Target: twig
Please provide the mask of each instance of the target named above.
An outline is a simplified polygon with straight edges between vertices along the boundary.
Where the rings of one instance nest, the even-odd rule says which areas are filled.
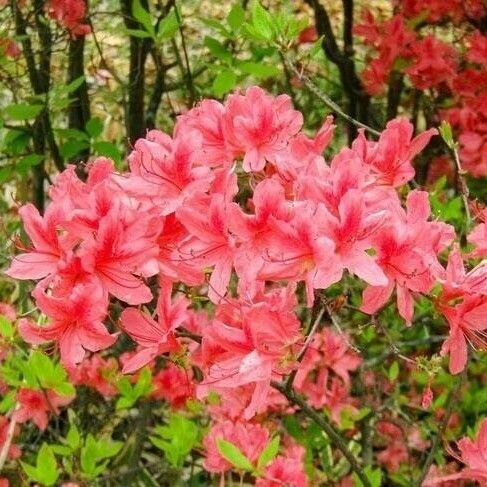
[[[471,221],[471,217],[468,198],[469,196],[469,191],[468,186],[466,182],[465,177],[466,172],[463,170],[459,156],[457,146],[455,143],[450,148],[453,154],[456,168],[456,175],[458,184],[458,188],[461,194],[462,199],[465,211],[467,222],[467,229],[470,225]]]
[[[321,307],[314,321],[313,322],[302,348],[299,353],[296,360],[298,365],[303,359],[312,341],[320,323],[325,311],[325,307]],[[289,375],[285,383],[287,390],[291,390],[294,380],[297,374],[297,368],[295,368]]]
[[[304,414],[314,421],[328,436],[332,442],[342,453],[348,461],[351,467],[362,483],[364,487],[371,487],[371,485],[354,455],[349,449],[343,438],[340,434],[327,419],[324,415],[318,414],[313,408],[312,409],[302,397],[296,394],[294,390],[288,390],[285,384],[276,381],[272,381],[271,386],[283,394],[291,403],[300,407]]]
[[[9,425],[7,431],[4,443],[0,451],[0,473],[3,468],[7,458],[13,439],[15,431],[16,422],[12,414]],[[16,406],[12,409],[12,413],[20,406],[17,403]]]
[[[337,104],[316,85],[309,77],[299,70],[291,63],[286,58],[285,62],[289,69],[296,74],[300,81],[302,81],[306,87],[322,101],[344,119],[350,123],[356,126],[364,129],[370,133],[378,137],[380,136],[380,132],[365,124],[355,119],[342,110],[338,104]]]

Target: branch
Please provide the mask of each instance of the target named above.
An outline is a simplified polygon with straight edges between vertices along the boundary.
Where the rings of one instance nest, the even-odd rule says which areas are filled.
[[[356,126],[364,129],[370,133],[378,137],[380,136],[380,132],[365,124],[355,119],[342,110],[338,104],[337,104],[316,85],[308,76],[301,72],[292,64],[287,59],[286,62],[287,65],[313,94],[314,94],[330,108],[348,122]]]
[[[288,390],[285,384],[276,381],[272,381],[271,386],[285,396],[291,404],[299,406],[305,415],[311,419],[325,432],[332,442],[342,453],[348,461],[352,469],[365,487],[371,487],[369,480],[363,472],[363,469],[353,454],[349,449],[345,441],[341,435],[328,420],[324,415],[319,414],[312,408],[308,405],[306,401],[293,390]]]
[[[3,468],[7,458],[13,439],[15,431],[16,423],[12,415],[10,419],[9,425],[6,434],[4,442],[0,451],[0,473]],[[17,405],[12,409],[12,414],[19,406],[19,404],[15,404]]]

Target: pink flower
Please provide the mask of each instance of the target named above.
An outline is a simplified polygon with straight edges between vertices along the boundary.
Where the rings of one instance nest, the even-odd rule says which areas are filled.
[[[467,340],[474,345],[484,349],[487,348],[487,341],[485,337],[485,330],[487,330],[487,322],[485,318],[487,311],[487,297],[483,296],[467,296],[461,303],[455,306],[440,305],[439,309],[446,318],[450,326],[450,334],[443,344],[442,349],[442,355],[450,354],[450,358],[449,369],[451,374],[458,374],[465,368],[467,361]]]
[[[52,341],[58,342],[61,355],[61,360],[67,367],[72,366],[82,361],[85,355],[85,349],[94,352],[107,348],[115,342],[116,336],[109,333],[102,322],[107,310],[107,298],[100,287],[92,284],[81,284],[75,286],[69,296],[57,297],[47,294],[44,289],[39,287],[34,290],[33,295],[40,310],[50,318],[50,323],[42,328],[28,321],[19,322],[19,331],[22,337],[29,343],[36,344]]]
[[[270,435],[267,429],[258,424],[224,421],[213,425],[203,440],[203,445],[205,449],[205,457],[204,466],[207,471],[218,473],[223,473],[234,467],[224,458],[220,455],[217,444],[218,440],[224,440],[231,443],[241,450],[251,463],[255,464],[268,442]]]
[[[397,118],[387,123],[386,128],[381,134],[377,142],[367,141],[362,131],[354,142],[352,147],[377,177],[377,183],[397,187],[404,184],[414,177],[415,172],[411,163],[414,157],[425,148],[433,135],[437,134],[436,129],[430,129],[413,138],[413,126],[407,119]]]
[[[38,279],[53,275],[56,272],[58,264],[66,249],[62,244],[62,240],[59,238],[57,230],[59,225],[66,218],[63,209],[59,206],[50,205],[42,218],[37,210],[32,204],[28,204],[19,209],[19,214],[22,218],[25,230],[33,245],[32,249],[25,249],[27,252],[15,256],[10,267],[5,273],[17,279]]]
[[[173,303],[171,299],[172,284],[162,282],[157,308],[158,322],[154,321],[150,316],[134,308],[128,308],[123,311],[120,320],[122,328],[139,346],[136,353],[123,365],[123,373],[130,373],[145,366],[156,357],[164,353],[179,350],[179,345],[174,334],[174,329],[183,324],[187,317],[187,308],[188,304],[185,298],[181,297]]]
[[[44,391],[22,388],[17,392],[17,400],[20,407],[13,413],[13,417],[18,423],[23,423],[27,421],[33,421],[41,431],[45,430],[48,424],[48,413],[50,412],[56,415],[60,415],[60,408],[66,406],[73,400],[73,396],[61,396],[51,390]]]
[[[179,261],[191,261],[200,268],[205,268],[209,266],[214,266],[209,282],[208,296],[212,302],[217,303],[223,299],[226,294],[233,267],[234,243],[228,229],[227,202],[223,194],[216,193],[210,198],[195,199],[178,209],[177,218],[186,228],[191,236],[179,249]]]
[[[266,467],[263,478],[256,479],[256,487],[280,487],[284,486],[295,487],[307,487],[309,484],[304,468],[302,460],[279,455]]]
[[[223,127],[224,135],[228,145],[236,156],[243,156],[243,169],[247,172],[257,172],[264,169],[266,162],[274,163],[276,157],[285,150],[289,139],[299,131],[303,122],[301,113],[292,109],[290,96],[282,95],[275,98],[265,93],[260,87],[249,87],[244,95],[238,94],[230,95],[227,100],[225,114],[223,120]]]
[[[429,474],[424,486],[427,487],[453,481],[464,479],[477,481],[481,485],[486,485],[487,481],[487,420],[483,419],[481,423],[475,440],[466,437],[458,441],[457,444],[460,454],[458,460],[466,465],[464,469],[457,473],[447,475],[435,474]]]

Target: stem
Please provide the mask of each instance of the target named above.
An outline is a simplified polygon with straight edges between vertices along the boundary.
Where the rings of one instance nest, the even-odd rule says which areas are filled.
[[[342,110],[338,104],[337,104],[316,85],[308,76],[301,72],[292,64],[287,59],[286,62],[287,65],[313,94],[314,94],[329,107],[344,119],[350,123],[356,126],[364,129],[370,133],[378,137],[380,136],[380,132],[365,124],[355,119]]]
[[[456,170],[456,176],[458,189],[461,194],[462,199],[465,211],[466,219],[467,220],[466,225],[468,229],[471,222],[471,216],[469,206],[469,191],[468,186],[466,182],[465,177],[466,172],[462,169],[461,163],[458,152],[457,145],[455,144],[451,148],[454,158]]]
[[[320,414],[308,405],[306,401],[293,390],[288,390],[285,384],[276,381],[272,381],[271,386],[285,396],[291,403],[300,407],[304,414],[314,421],[328,436],[335,445],[342,453],[348,461],[352,469],[365,487],[371,487],[371,485],[354,455],[349,449],[343,438],[328,420],[325,416]]]
[[[314,335],[320,323],[325,311],[325,307],[321,307],[315,319],[312,323],[312,325],[307,336],[304,344],[296,360],[298,365],[302,361],[314,337]],[[297,374],[297,367],[289,375],[286,381],[285,385],[287,390],[291,390],[294,380]]]
[[[15,431],[16,421],[14,420],[12,415],[7,431],[5,441],[0,451],[0,473],[3,468],[7,458],[13,439]],[[18,404],[12,410],[13,413],[18,407]]]

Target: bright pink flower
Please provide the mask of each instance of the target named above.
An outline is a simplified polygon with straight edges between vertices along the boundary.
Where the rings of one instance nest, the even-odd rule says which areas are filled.
[[[263,478],[256,479],[255,487],[280,487],[284,486],[295,487],[308,487],[308,479],[304,470],[303,462],[302,460],[279,455],[266,467]]]
[[[171,298],[172,284],[163,282],[161,285],[157,309],[158,321],[153,320],[150,316],[134,308],[128,308],[123,311],[120,319],[121,327],[138,345],[137,352],[124,364],[123,373],[130,373],[143,367],[161,354],[178,350],[179,346],[173,331],[187,320],[187,311],[188,301],[182,296],[173,302]]]
[[[17,392],[17,401],[20,407],[13,412],[13,417],[18,423],[23,423],[27,421],[31,421],[35,423],[40,430],[44,431],[48,424],[48,413],[52,413],[59,416],[61,408],[67,405],[73,400],[73,396],[62,396],[51,390],[44,391],[22,388]]]
[[[204,330],[202,346],[202,365],[206,378],[198,387],[198,396],[204,396],[211,390],[217,391],[221,388],[235,388],[249,384],[256,384],[251,400],[244,412],[244,417],[249,420],[265,403],[269,391],[271,378],[277,373],[289,372],[294,363],[296,344],[301,338],[299,330],[299,322],[293,312],[293,305],[295,298],[286,298],[288,290],[264,296],[263,301],[250,305],[238,305],[232,302],[227,305],[220,305],[213,323]]]
[[[150,290],[141,279],[134,274],[139,273],[148,260],[157,256],[158,251],[153,241],[147,237],[149,221],[145,219],[135,219],[135,215],[131,214],[127,219],[127,211],[121,208],[114,208],[100,220],[98,230],[94,236],[85,239],[80,248],[79,255],[84,270],[95,277],[106,292],[127,303],[133,305],[149,302],[153,297]]]
[[[363,302],[361,308],[366,313],[374,313],[388,301],[395,287],[397,295],[397,304],[400,315],[404,318],[407,324],[411,324],[414,310],[414,302],[411,292],[428,293],[436,280],[444,272],[437,259],[437,254],[447,246],[453,238],[454,234],[451,226],[438,222],[428,222],[430,211],[427,192],[413,191],[408,195],[407,204],[407,213],[399,215],[399,219],[391,218],[391,224],[384,227],[376,234],[374,245],[377,252],[377,261],[390,281],[387,286],[370,286],[363,292]]]
[[[377,142],[367,141],[362,131],[359,136],[354,142],[352,147],[377,176],[377,183],[397,187],[403,185],[414,177],[415,172],[411,163],[414,157],[425,148],[433,135],[437,134],[436,129],[430,129],[413,138],[413,126],[407,119],[397,118],[387,123],[386,129],[381,134]]]
[[[58,342],[61,355],[61,360],[67,367],[72,366],[82,361],[85,355],[85,349],[94,352],[107,348],[115,342],[117,336],[109,334],[102,321],[107,311],[107,299],[101,288],[92,284],[81,284],[75,286],[69,296],[57,297],[47,294],[44,289],[37,287],[32,294],[40,310],[50,318],[50,323],[42,327],[37,326],[30,322],[26,321],[19,323],[19,331],[22,337],[29,343],[36,344],[52,341]]]
[[[223,131],[228,145],[236,156],[243,156],[243,169],[247,172],[257,172],[264,169],[266,161],[272,163],[286,149],[289,139],[297,133],[301,128],[303,121],[301,113],[292,109],[290,96],[284,95],[274,97],[265,93],[260,87],[250,87],[244,94],[234,94],[229,96],[226,103],[226,109],[223,121]]]
[[[32,249],[25,249],[27,252],[15,256],[10,267],[6,272],[8,275],[17,279],[40,279],[52,275],[56,272],[58,264],[64,253],[68,249],[63,248],[62,241],[58,235],[58,227],[65,218],[64,210],[59,206],[50,205],[46,211],[45,215],[41,217],[37,209],[31,204],[27,204],[19,210],[19,214],[22,218],[25,230],[31,240],[33,247]]]
[[[213,425],[203,440],[203,445],[205,449],[205,457],[204,466],[207,471],[218,473],[222,473],[230,470],[233,466],[219,454],[217,443],[218,440],[224,440],[231,443],[241,450],[251,463],[255,464],[268,442],[270,437],[269,431],[261,425],[248,423],[225,421]]]
[[[451,374],[458,374],[465,368],[468,356],[467,349],[467,341],[476,347],[487,349],[486,331],[487,329],[487,297],[483,296],[475,296],[471,297],[467,297],[459,304],[455,306],[450,306],[440,305],[440,310],[447,320],[450,326],[450,332],[449,336],[445,341],[442,347],[442,355],[450,354],[450,358],[449,369]]]
[[[212,302],[217,303],[223,299],[226,294],[233,267],[234,241],[228,230],[227,203],[224,195],[216,193],[210,199],[204,198],[193,200],[177,210],[177,218],[186,228],[191,236],[179,249],[179,261],[191,261],[201,269],[214,266],[209,282],[208,296]]]
[[[129,178],[119,178],[119,185],[139,201],[158,211],[160,215],[168,215],[175,211],[187,197],[207,190],[211,181],[211,175],[208,167],[198,166],[196,164],[200,146],[200,140],[196,131],[182,131],[173,138],[166,134],[157,130],[150,130],[145,139],[139,139],[135,144],[134,149],[129,156],[130,172]]]
[[[467,466],[458,473],[446,475],[436,474],[430,474],[424,484],[425,487],[428,487],[453,481],[457,482],[462,479],[477,481],[482,486],[487,485],[487,420],[483,419],[481,423],[475,441],[467,437],[463,438],[457,442],[458,449],[460,454],[458,460]]]
[[[471,36],[469,40],[470,42],[470,48],[468,51],[467,56],[470,61],[478,63],[487,66],[487,36],[483,35],[479,31],[475,31]]]

